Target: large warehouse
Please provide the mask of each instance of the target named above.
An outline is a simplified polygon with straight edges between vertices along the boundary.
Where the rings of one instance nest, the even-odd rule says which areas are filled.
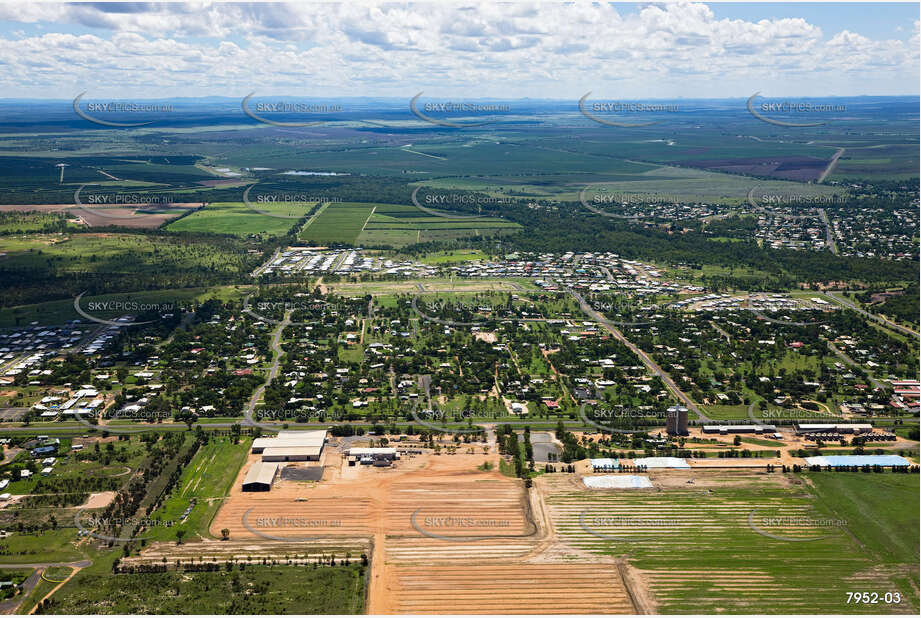
[[[848,423],[826,424],[797,423],[795,428],[798,434],[804,434],[820,432],[831,432],[845,434],[859,434],[872,432],[873,428],[871,423]]]
[[[251,466],[246,475],[242,484],[242,491],[246,492],[265,491],[270,491],[271,486],[278,469],[278,463],[271,463],[255,462]]]
[[[262,462],[318,461],[327,440],[327,430],[315,430],[313,431],[281,431],[277,436],[268,438],[258,438],[253,441],[252,448],[252,453],[262,454]]]

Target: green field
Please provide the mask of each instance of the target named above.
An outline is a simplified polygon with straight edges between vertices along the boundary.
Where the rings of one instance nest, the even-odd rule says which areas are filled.
[[[40,324],[62,324],[67,321],[78,319],[86,320],[74,310],[74,300],[62,300],[0,309],[0,327],[26,325],[36,320]],[[134,302],[144,304],[158,304],[173,305],[178,311],[185,305],[215,297],[215,292],[200,288],[148,291],[101,295],[85,295],[80,300],[80,305],[85,311],[89,303],[111,301]],[[103,319],[111,319],[123,315],[126,311],[104,310],[87,312],[94,316]]]
[[[250,439],[245,439],[234,445],[230,439],[212,437],[207,444],[202,446],[183,471],[180,479],[165,502],[150,516],[152,520],[170,522],[170,526],[158,526],[149,528],[140,536],[152,540],[174,540],[178,529],[186,532],[183,541],[194,540],[194,535],[207,538],[210,523],[222,503],[222,499],[228,495],[232,484],[249,451]],[[182,520],[184,513],[193,500],[195,504],[190,513]]]
[[[753,474],[713,479],[709,488],[673,488],[655,492],[639,491],[561,493],[549,498],[550,512],[564,541],[584,551],[627,557],[634,566],[645,571],[644,575],[658,602],[657,613],[756,613],[760,614],[855,613],[918,613],[918,475],[827,472],[801,475]],[[862,605],[846,603],[848,591],[897,592],[902,596],[899,604]],[[624,539],[612,540],[593,533]]]
[[[516,224],[494,218],[471,220],[430,215],[413,206],[401,205],[345,202],[331,204],[303,227],[299,234],[299,239],[316,244],[343,243],[364,246],[388,246],[399,247],[415,243],[511,232],[521,227]]]
[[[260,213],[248,207],[242,202],[220,202],[212,204],[168,225],[166,229],[176,231],[210,232],[245,237],[251,235],[276,236],[285,234],[300,218],[307,214],[315,204],[291,204],[284,206],[257,203],[253,202],[255,208],[281,216],[271,216]]]
[[[175,572],[135,574],[117,574],[88,570],[79,573],[55,594],[44,613],[65,614],[329,614],[361,614],[364,607],[365,566],[346,566],[285,566],[236,568],[231,572]]]
[[[581,183],[572,176],[560,177],[557,182],[546,178],[541,185],[529,185],[526,180],[487,177],[454,179],[450,178],[419,182],[423,186],[435,189],[449,189],[477,191],[493,196],[524,196],[536,199],[549,199],[575,202],[580,199],[580,193],[591,183],[597,183],[584,194],[589,202],[594,194],[603,190],[610,193],[666,195],[685,202],[702,201],[709,203],[738,204],[745,202],[752,188],[756,197],[763,194],[830,195],[841,190],[832,187],[779,180],[765,180],[697,169],[642,163],[624,162],[626,167],[604,172]]]
[[[300,230],[299,239],[321,245],[337,243],[355,244],[359,234],[375,207],[375,204],[361,203],[342,202],[338,203],[332,203],[315,218],[310,221]]]
[[[77,536],[75,527],[35,532],[26,534],[16,532],[14,528],[7,538],[0,540],[0,558],[4,563],[23,564],[46,562],[67,562],[80,560],[85,556],[73,546]]]
[[[446,213],[446,217],[435,216],[408,205],[378,204],[358,239],[358,243],[364,245],[384,245],[401,246],[414,243],[486,235],[493,235],[499,232],[506,233],[518,230],[520,226],[497,218],[467,219],[450,217],[450,213]]]

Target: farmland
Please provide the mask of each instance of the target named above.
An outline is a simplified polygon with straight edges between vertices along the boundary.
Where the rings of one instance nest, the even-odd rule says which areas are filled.
[[[38,9],[25,0],[0,11],[0,234],[0,614],[117,615],[917,615],[919,611],[919,402],[921,394],[918,36],[917,7],[908,3],[832,6],[673,2],[440,4],[157,3],[94,3]]]
[[[268,237],[282,235],[288,232],[300,217],[304,216],[314,205],[291,205],[286,207],[278,205],[258,204],[257,208],[267,214],[262,214],[240,202],[216,202],[208,205],[204,208],[168,225],[166,229],[177,232],[200,232],[224,234],[245,237],[253,235],[259,235]]]
[[[880,607],[846,606],[845,589],[900,591],[902,602],[885,607],[886,612],[913,613],[917,605],[917,571],[910,565],[917,562],[917,552],[895,548],[916,548],[917,530],[898,529],[900,518],[915,507],[892,509],[888,504],[917,504],[918,478],[909,475],[821,474],[788,478],[724,475],[697,477],[695,489],[687,489],[672,481],[660,492],[641,490],[623,493],[558,491],[548,499],[555,527],[562,538],[576,547],[601,555],[624,556],[643,573],[662,613],[701,611],[708,613],[826,613],[878,612]],[[769,530],[781,539],[758,534],[749,523],[766,519],[792,522]],[[843,521],[845,525],[802,525],[802,521]],[[837,490],[859,501],[863,507],[859,513]],[[665,478],[679,473],[658,473]],[[877,499],[864,501],[872,492]],[[828,586],[830,580],[844,585]]]
[[[341,202],[343,203],[332,203],[300,230],[298,237],[307,242],[322,245],[337,243],[350,244],[355,244],[358,237],[375,208],[375,204]]]
[[[408,244],[441,240],[447,240],[472,236],[486,236],[498,233],[511,233],[520,229],[519,225],[494,218],[483,217],[472,220],[444,217],[438,217],[422,212],[413,206],[387,205],[378,205],[364,227],[358,238],[357,244],[366,246],[389,245],[397,247]]]

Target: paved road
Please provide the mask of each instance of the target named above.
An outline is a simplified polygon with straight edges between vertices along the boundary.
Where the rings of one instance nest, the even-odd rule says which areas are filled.
[[[22,592],[13,598],[0,602],[0,614],[9,614],[14,613],[21,604],[29,596],[32,591],[40,582],[42,574],[45,568],[60,566],[66,566],[78,568],[85,568],[92,564],[92,560],[83,560],[74,562],[66,563],[59,562],[55,563],[9,564],[0,564],[0,569],[36,569],[23,583]]]
[[[896,323],[883,316],[870,313],[860,307],[840,293],[828,291],[826,294],[841,304],[888,327],[905,334],[919,338],[921,334],[911,329]]]
[[[824,208],[819,208],[818,211],[826,229],[826,245],[833,254],[838,255],[838,250],[833,235],[833,229],[826,212]]]
[[[274,263],[274,262],[280,254],[282,248],[277,248],[271,257],[253,271],[251,277],[258,277],[267,269],[270,264]]]
[[[720,335],[731,341],[731,335],[719,326],[713,321],[711,320],[709,323],[716,331],[720,333]]]
[[[843,148],[839,148],[833,156],[825,170],[821,174],[816,183],[823,183],[826,178],[831,172],[837,164],[838,160],[843,154],[846,150]]]
[[[584,313],[600,324],[616,338],[627,346],[633,353],[637,355],[647,368],[653,375],[658,376],[675,397],[691,410],[695,412],[702,422],[713,422],[710,418],[704,414],[692,399],[680,389],[670,376],[663,370],[643,351],[630,341],[611,323],[598,312],[591,307],[580,294],[570,289],[569,293],[577,300]]]
[[[292,311],[288,310],[285,314],[283,319],[278,325],[274,331],[270,346],[273,351],[273,362],[264,383],[258,387],[252,396],[244,412],[245,421],[244,425],[258,426],[259,424],[253,418],[255,407],[261,398],[267,385],[273,381],[278,374],[283,353],[280,345],[283,332],[285,327],[289,325]]]
[[[844,352],[838,348],[830,341],[826,343],[830,349],[847,364],[853,367],[858,367],[867,373],[869,381],[877,388],[884,389],[885,387],[881,382],[870,376],[868,371],[851,358]]]

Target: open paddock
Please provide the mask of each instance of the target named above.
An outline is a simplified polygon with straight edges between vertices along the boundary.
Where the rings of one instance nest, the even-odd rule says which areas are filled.
[[[464,561],[452,565],[434,566],[424,568],[400,567],[392,569],[390,592],[387,606],[375,608],[382,613],[441,614],[629,614],[637,613],[615,564],[500,564],[478,565]]]

